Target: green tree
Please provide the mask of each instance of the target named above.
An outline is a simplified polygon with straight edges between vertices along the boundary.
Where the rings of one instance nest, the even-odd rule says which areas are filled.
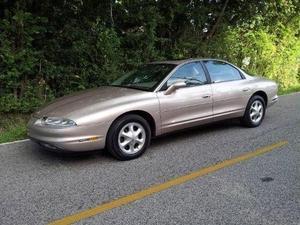
[[[285,89],[300,85],[300,43],[299,39],[300,27],[300,2],[296,0],[275,0],[265,1],[247,0],[172,0],[168,1],[160,0],[107,0],[103,1],[87,0],[68,0],[64,1],[54,0],[39,1],[35,0],[0,1],[0,112],[30,112],[48,100],[79,90],[104,85],[125,71],[133,69],[143,63],[155,60],[201,57],[223,58],[235,63],[253,74],[267,77],[278,81],[281,89]]]

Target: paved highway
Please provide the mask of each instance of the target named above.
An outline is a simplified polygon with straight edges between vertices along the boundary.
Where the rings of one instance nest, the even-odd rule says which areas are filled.
[[[155,139],[149,149],[141,158],[124,162],[117,161],[103,151],[74,155],[63,155],[45,151],[29,141],[7,145],[0,145],[0,224],[40,224],[57,223],[66,224],[71,221],[80,224],[178,224],[272,224],[277,225],[300,224],[300,93],[280,97],[279,102],[268,110],[264,121],[259,128],[245,128],[240,126],[238,121],[232,120],[176,133]],[[265,155],[259,153],[266,150]]]

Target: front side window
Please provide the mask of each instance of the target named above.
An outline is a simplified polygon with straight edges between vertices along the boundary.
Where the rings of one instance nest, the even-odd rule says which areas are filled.
[[[210,75],[211,79],[211,81],[215,83],[219,82],[230,81],[238,80],[242,79],[242,78],[239,71],[232,66],[224,62],[212,60],[207,60],[209,61],[204,61],[204,63]]]
[[[167,82],[167,87],[171,86],[174,83],[180,81],[184,81],[187,85],[188,86],[194,86],[201,85],[207,83],[207,81],[204,70],[199,62],[195,62],[193,63],[189,63],[184,65],[175,71],[175,72],[170,78]]]
[[[159,84],[175,67],[175,65],[171,64],[148,64],[139,68],[135,71],[129,73],[122,76],[109,85],[114,86],[130,88],[148,91],[153,91]]]

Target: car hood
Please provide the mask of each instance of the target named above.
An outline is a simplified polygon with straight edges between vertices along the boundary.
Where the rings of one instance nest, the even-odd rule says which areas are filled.
[[[109,86],[106,86],[87,90],[74,93],[57,99],[41,109],[37,112],[35,114],[36,117],[49,116],[68,118],[72,119],[72,116],[74,119],[74,115],[83,114],[83,115],[98,109],[102,106],[103,108],[117,104],[131,96],[131,97],[141,93],[145,93],[145,91],[135,89],[116,87]]]

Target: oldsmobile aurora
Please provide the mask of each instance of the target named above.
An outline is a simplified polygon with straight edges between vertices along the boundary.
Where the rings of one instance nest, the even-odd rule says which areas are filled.
[[[36,142],[45,147],[59,151],[83,151],[107,148],[112,155],[121,160],[133,159],[144,153],[149,144],[152,137],[173,131],[229,118],[239,118],[246,127],[258,127],[262,122],[266,113],[266,109],[278,100],[276,83],[267,79],[251,76],[237,67],[223,60],[207,59],[190,59],[188,60],[155,62],[142,66],[137,70],[122,76],[109,85],[72,94],[58,99],[34,114],[28,124],[28,136]]]

